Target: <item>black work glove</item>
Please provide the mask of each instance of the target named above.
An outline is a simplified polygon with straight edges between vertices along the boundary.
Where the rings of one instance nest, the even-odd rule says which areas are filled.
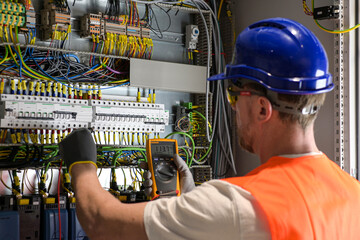
[[[189,192],[195,188],[195,185],[194,180],[189,168],[186,163],[179,155],[175,154],[174,157],[174,162],[178,168],[180,181],[180,188],[181,194],[188,192]],[[150,171],[145,171],[143,175],[144,181],[143,186],[144,184],[145,190],[145,194],[150,197],[152,190],[152,185],[153,183],[151,179],[151,175]],[[139,166],[144,169],[148,169],[147,163],[143,162]]]
[[[70,134],[62,141],[58,144],[59,146],[59,152],[61,157],[64,161],[68,167],[70,175],[71,173],[71,169],[75,164],[84,163],[90,163],[96,166],[97,159],[97,155],[96,146],[92,136],[89,130],[85,128],[75,130]]]

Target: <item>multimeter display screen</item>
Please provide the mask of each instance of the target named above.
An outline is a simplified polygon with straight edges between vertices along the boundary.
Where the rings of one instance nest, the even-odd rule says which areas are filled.
[[[173,156],[176,152],[175,148],[175,144],[173,143],[159,143],[155,144],[152,144],[151,147],[151,152],[155,161],[156,157],[173,157]]]

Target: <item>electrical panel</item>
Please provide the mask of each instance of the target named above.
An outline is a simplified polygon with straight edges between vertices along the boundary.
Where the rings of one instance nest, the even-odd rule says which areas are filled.
[[[59,155],[58,143],[74,130],[80,128],[89,128],[97,147],[97,162],[101,184],[115,197],[125,203],[149,201],[143,186],[143,169],[138,166],[146,160],[145,145],[148,138],[177,138],[179,145],[179,154],[193,171],[197,185],[215,178],[217,173],[212,171],[213,161],[213,141],[206,138],[207,130],[211,135],[214,114],[212,91],[218,92],[211,83],[211,91],[205,79],[213,70],[213,48],[214,20],[208,5],[200,5],[201,12],[193,4],[171,3],[145,4],[135,1],[91,1],[29,0],[0,1],[1,31],[0,46],[0,159],[0,196],[0,215],[6,215],[8,220],[0,222],[0,239],[60,239],[83,239],[87,238],[76,216],[76,202],[67,169]],[[57,184],[53,179],[58,172],[61,179]]]

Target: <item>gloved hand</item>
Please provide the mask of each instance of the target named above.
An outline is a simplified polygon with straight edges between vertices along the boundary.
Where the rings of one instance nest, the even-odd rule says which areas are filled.
[[[84,163],[90,163],[96,166],[97,159],[97,155],[96,146],[92,136],[89,130],[85,128],[75,130],[70,134],[62,141],[58,144],[59,146],[59,152],[61,157],[65,162],[68,167],[70,175],[71,173],[71,169],[75,164]]]
[[[179,155],[175,154],[174,157],[174,162],[178,168],[180,180],[180,189],[181,193],[184,193],[189,192],[195,188],[195,184],[193,178],[193,177],[186,163]],[[144,180],[145,194],[150,197],[152,190],[152,184],[151,175],[150,171],[145,171],[143,175],[145,182]],[[148,169],[146,165],[145,167],[143,162],[141,167],[144,169]]]

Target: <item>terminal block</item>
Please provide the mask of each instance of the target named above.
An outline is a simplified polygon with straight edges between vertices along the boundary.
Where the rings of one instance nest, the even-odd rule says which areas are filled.
[[[127,29],[127,35],[129,36],[140,37],[141,35],[141,31],[140,27],[128,26]]]
[[[27,28],[22,28],[22,31],[27,31],[29,27],[35,29],[36,27],[36,13],[34,8],[31,2],[29,1],[28,0],[26,7],[26,26],[23,26]]]
[[[143,26],[141,28],[141,37],[144,38],[150,38],[150,29]]]
[[[41,24],[42,22],[41,28],[43,32],[42,37],[43,40],[50,38],[55,31],[67,31],[71,22],[71,18],[70,13],[64,13],[58,12],[54,9],[44,9],[42,10],[41,11]]]
[[[85,15],[80,19],[80,28],[81,26],[80,32],[80,36],[83,37],[89,37],[94,34],[100,36],[105,34],[105,22],[103,17],[101,13],[97,14],[90,14],[92,13]]]
[[[51,37],[55,31],[63,32],[67,32],[69,29],[70,24],[71,26],[71,18],[69,9],[63,6],[58,6],[58,5],[54,3],[57,1],[53,1],[47,0],[44,4],[44,9],[41,10],[41,27],[42,33],[41,37],[43,41]]]
[[[192,167],[191,165],[190,171],[191,171],[196,185],[199,185],[207,181],[210,181],[212,178],[212,167],[209,165],[193,165]]]
[[[105,21],[105,31],[106,35],[108,33],[120,35],[127,35],[127,26],[119,22],[109,21]]]
[[[0,4],[0,25],[13,26],[23,27],[25,25],[26,21],[26,15],[25,17],[26,10],[24,4],[20,3],[6,1],[2,1]]]
[[[120,16],[115,18],[104,15],[101,12],[97,14],[88,14],[83,16],[80,21],[81,21],[80,26],[81,26],[80,33],[81,37],[89,37],[93,35],[105,36],[106,34],[110,34],[123,35],[137,37],[146,38],[150,38],[150,29],[145,26],[145,22],[141,21],[137,26],[130,25],[126,23],[126,19],[125,16]]]

